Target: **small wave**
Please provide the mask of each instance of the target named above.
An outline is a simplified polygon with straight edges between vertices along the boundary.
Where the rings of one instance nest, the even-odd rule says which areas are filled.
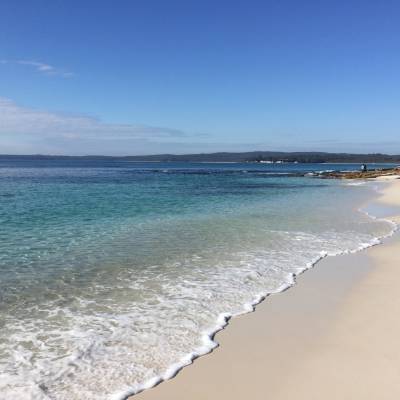
[[[198,358],[211,352],[220,345],[215,338],[216,334],[227,327],[231,319],[248,313],[255,312],[258,305],[271,295],[281,293],[293,287],[296,283],[297,277],[306,271],[314,267],[318,262],[327,257],[332,257],[359,252],[382,243],[382,240],[391,236],[398,230],[399,225],[392,220],[384,218],[378,218],[369,214],[366,210],[359,209],[358,211],[365,214],[371,219],[385,221],[392,225],[392,230],[387,234],[380,237],[372,238],[369,242],[361,243],[356,249],[347,249],[331,253],[327,252],[323,252],[317,257],[295,273],[288,274],[282,284],[276,290],[259,293],[251,302],[243,304],[242,311],[235,313],[222,313],[218,316],[216,325],[211,329],[202,335],[203,346],[189,353],[178,362],[170,366],[164,374],[153,378],[136,388],[132,388],[124,392],[115,394],[111,399],[114,400],[125,400],[129,397],[140,393],[159,384],[175,377],[182,369],[191,364]]]

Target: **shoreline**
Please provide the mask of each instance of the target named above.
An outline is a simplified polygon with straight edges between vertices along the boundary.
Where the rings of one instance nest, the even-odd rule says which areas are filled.
[[[215,342],[207,357],[200,355],[194,355],[195,363],[188,369],[183,365],[171,373],[166,375],[167,380],[161,378],[129,398],[148,399],[183,399],[188,397],[188,387],[193,388],[190,392],[190,398],[196,399],[213,398],[214,391],[218,391],[232,380],[246,380],[242,374],[236,375],[231,373],[231,363],[243,363],[249,371],[263,371],[263,365],[253,364],[238,350],[245,343],[253,343],[253,350],[261,349],[266,340],[253,340],[249,331],[249,322],[250,318],[256,326],[255,330],[265,332],[265,325],[271,325],[272,333],[280,326],[271,317],[271,308],[278,306],[282,303],[290,303],[283,309],[293,321],[297,319],[290,306],[297,308],[294,302],[300,303],[311,300],[301,293],[303,286],[314,292],[319,286],[335,282],[337,286],[330,296],[338,298],[339,292],[343,298],[349,295],[348,291],[343,292],[343,286],[350,284],[357,285],[368,269],[369,273],[372,265],[370,250],[376,247],[381,248],[387,246],[392,240],[384,239],[385,243],[380,246],[369,245],[367,251],[359,251],[331,257],[323,257],[315,262],[301,273],[294,277],[294,282],[282,291],[264,296],[252,305],[253,309],[257,307],[257,313],[248,312],[234,317],[225,317],[224,322],[216,332],[209,336],[209,340]],[[390,205],[400,205],[400,180],[385,187],[381,204]],[[352,266],[340,280],[336,279],[338,266],[346,257],[356,257],[357,260],[344,261],[357,266]],[[238,387],[226,396],[232,399],[243,397],[236,394],[244,387],[251,392],[253,397],[261,396],[262,392],[254,391],[244,383]],[[267,349],[264,355],[265,363],[274,358]],[[259,358],[259,363],[263,364],[261,354],[256,350],[253,356]],[[396,233],[394,242],[400,246],[400,238]],[[264,373],[274,375],[269,366]],[[283,296],[276,296],[290,288],[292,289]],[[327,281],[323,274],[334,274]],[[303,274],[312,268],[313,274]],[[369,268],[361,267],[363,263],[369,264]],[[284,338],[286,329],[279,334]],[[282,380],[284,375],[273,378]],[[247,332],[249,338],[243,339]],[[300,274],[301,280],[295,281]],[[217,368],[218,372],[209,373]],[[298,322],[297,329],[303,323]],[[287,353],[287,362],[291,357]],[[317,319],[314,324],[320,325]],[[221,375],[220,379],[216,379],[217,375]],[[319,268],[313,268],[317,263]],[[192,364],[188,359],[187,365]],[[330,303],[326,297],[324,301]],[[364,263],[359,261],[364,258]],[[262,301],[267,297],[268,301]],[[239,335],[239,339],[233,339]],[[295,296],[295,300],[290,299]],[[229,329],[224,329],[229,325]]]

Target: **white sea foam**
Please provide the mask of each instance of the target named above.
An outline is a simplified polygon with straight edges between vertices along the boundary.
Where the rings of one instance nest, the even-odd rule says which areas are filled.
[[[178,362],[169,366],[165,373],[157,377],[153,378],[141,385],[135,388],[131,388],[110,398],[113,400],[124,400],[128,397],[139,393],[145,390],[155,386],[162,382],[173,378],[183,368],[191,364],[197,358],[209,353],[218,346],[218,342],[214,339],[216,334],[227,326],[231,318],[255,311],[257,305],[266,299],[270,295],[283,292],[292,287],[296,282],[297,276],[314,267],[319,261],[328,256],[335,256],[354,253],[361,251],[373,246],[380,244],[382,240],[393,235],[398,230],[398,226],[393,220],[384,219],[394,227],[388,234],[381,237],[372,238],[369,242],[360,243],[359,247],[351,249],[351,248],[330,253],[322,251],[320,255],[310,262],[303,268],[299,268],[296,273],[288,274],[282,284],[274,290],[260,293],[250,302],[243,304],[242,310],[235,313],[222,313],[218,316],[216,325],[207,332],[203,334],[203,341],[204,345],[193,352],[189,353]],[[364,213],[372,219],[379,219],[360,209],[359,211]]]

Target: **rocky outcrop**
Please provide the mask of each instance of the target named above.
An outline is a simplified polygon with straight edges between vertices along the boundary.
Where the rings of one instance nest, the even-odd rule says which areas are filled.
[[[376,178],[384,176],[393,176],[397,175],[400,176],[400,166],[394,168],[380,169],[371,170],[363,172],[359,171],[341,171],[323,172],[317,175],[320,177],[336,179],[367,179]]]

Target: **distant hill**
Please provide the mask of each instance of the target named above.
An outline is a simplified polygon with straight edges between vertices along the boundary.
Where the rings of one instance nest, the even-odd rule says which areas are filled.
[[[333,163],[356,162],[378,162],[380,163],[385,162],[389,163],[396,162],[400,162],[400,155],[374,154],[359,154],[337,153],[315,152],[284,152],[262,151],[254,151],[252,152],[243,152],[237,153],[221,152],[217,153],[176,155],[169,154],[142,156],[134,156],[125,158],[135,161],[176,161],[199,162],[235,162],[280,161],[306,163],[320,163],[329,162]]]
[[[274,162],[278,161],[306,163],[400,163],[400,155],[391,155],[378,153],[366,154],[339,153],[317,152],[286,152],[264,151],[254,151],[252,152],[239,152],[235,153],[229,152],[189,154],[182,155],[166,154],[161,154],[141,156],[126,156],[122,157],[104,156],[63,156],[41,155],[0,155],[2,159],[24,158],[45,160],[58,159],[68,159],[72,158],[83,159],[109,159],[133,161],[173,162],[254,162],[267,161]]]

